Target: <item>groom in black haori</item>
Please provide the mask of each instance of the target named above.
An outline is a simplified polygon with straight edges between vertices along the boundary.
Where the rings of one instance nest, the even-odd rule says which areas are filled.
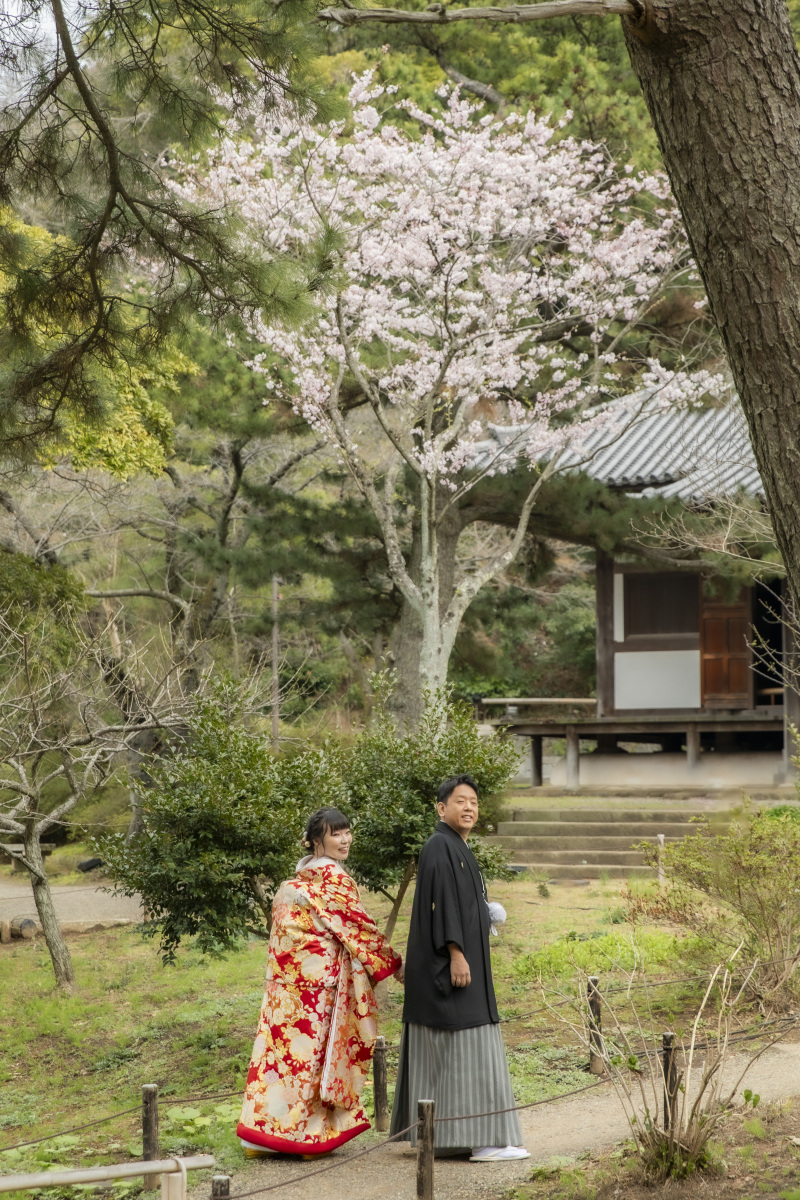
[[[500,1030],[491,972],[489,937],[494,922],[506,919],[501,906],[488,903],[484,879],[466,840],[478,819],[478,787],[466,773],[442,781],[437,794],[438,825],[420,853],[407,950],[402,1040],[391,1128],[392,1135],[416,1121],[418,1099],[435,1100],[435,1149],[448,1152],[471,1151],[472,1162],[491,1162],[530,1157],[524,1149]],[[416,1144],[416,1126],[404,1138]]]

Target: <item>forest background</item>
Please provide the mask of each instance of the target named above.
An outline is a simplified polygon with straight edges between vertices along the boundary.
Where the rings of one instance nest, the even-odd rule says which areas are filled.
[[[407,639],[401,595],[388,572],[377,522],[340,463],[287,405],[263,403],[263,381],[245,364],[252,349],[195,316],[160,352],[157,368],[112,367],[104,384],[107,399],[93,420],[67,414],[54,439],[41,438],[31,454],[16,440],[4,466],[0,516],[2,592],[8,621],[16,625],[20,614],[76,608],[117,665],[155,656],[157,647],[178,647],[196,671],[220,670],[239,678],[265,666],[278,635],[281,743],[290,747],[335,731],[346,736],[367,722],[374,702],[372,674],[394,668]],[[354,75],[368,71],[426,110],[440,102],[441,87],[454,84],[492,111],[549,114],[558,125],[558,134],[603,144],[612,159],[645,172],[660,169],[657,145],[617,22],[572,17],[538,28],[370,29],[316,28],[307,72],[333,104],[344,102]],[[483,588],[466,612],[450,662],[449,681],[456,695],[591,696],[594,690],[594,557],[596,549],[614,549],[636,531],[642,549],[664,543],[663,510],[607,491],[584,475],[551,480],[537,499],[522,551],[511,565]],[[639,354],[669,362],[690,350],[696,365],[718,371],[725,363],[713,331],[698,313],[701,287],[685,280],[657,302],[637,331]],[[523,497],[514,472],[495,481],[487,519],[473,523],[469,536],[489,543],[515,522]],[[46,248],[59,237],[33,195],[20,218],[7,218],[5,232]],[[96,792],[80,813],[88,824],[127,819],[128,790],[113,784]],[[139,141],[161,160],[176,152],[169,121],[148,114]],[[758,557],[775,558],[769,535],[762,530]],[[713,539],[690,553],[713,555]],[[670,546],[679,556],[687,553],[672,532]]]

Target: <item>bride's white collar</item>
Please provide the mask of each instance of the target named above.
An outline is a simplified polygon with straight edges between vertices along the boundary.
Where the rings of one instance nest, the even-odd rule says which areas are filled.
[[[343,873],[348,873],[342,863],[327,856],[323,855],[318,857],[312,854],[304,856],[298,863],[296,870],[313,869],[329,866],[333,866]]]

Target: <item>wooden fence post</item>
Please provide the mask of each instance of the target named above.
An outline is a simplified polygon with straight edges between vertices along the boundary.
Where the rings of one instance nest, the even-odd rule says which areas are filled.
[[[663,1111],[663,1125],[665,1130],[669,1130],[674,1123],[677,1094],[677,1070],[674,1058],[674,1032],[664,1032],[662,1036],[662,1047],[661,1054],[664,1088]]]
[[[603,1075],[605,1071],[603,1052],[601,1004],[599,989],[599,977],[593,976],[588,978],[589,1029],[590,1035],[590,1072],[594,1075]]]
[[[375,1127],[378,1132],[386,1132],[389,1128],[387,1061],[387,1050],[385,1037],[379,1035],[376,1039],[373,1056],[373,1076]]]
[[[665,846],[665,834],[657,834],[658,847],[657,856],[657,875],[659,887],[664,885],[664,871],[663,854]]]
[[[417,1200],[434,1200],[434,1138],[435,1104],[434,1100],[418,1100],[418,1147],[417,1170]]]
[[[144,1161],[159,1160],[158,1084],[147,1084],[142,1086],[142,1140],[143,1150],[142,1157]],[[143,1188],[148,1191],[157,1190],[160,1178],[156,1175],[146,1175],[144,1179]]]
[[[161,1176],[162,1181],[161,1194],[162,1200],[187,1200],[187,1175],[185,1167],[181,1164],[180,1160],[175,1160],[179,1163],[180,1169],[166,1173]]]

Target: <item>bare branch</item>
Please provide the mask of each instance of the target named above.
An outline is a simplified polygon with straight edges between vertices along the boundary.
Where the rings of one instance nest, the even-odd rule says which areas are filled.
[[[98,590],[97,589],[87,590],[85,594],[92,598],[119,598],[142,597],[161,600],[170,604],[185,615],[189,614],[191,608],[190,604],[179,596],[164,590],[143,587],[139,588]]]
[[[530,5],[450,9],[443,4],[432,4],[425,11],[415,12],[390,8],[356,9],[348,7],[322,9],[317,19],[346,27],[371,21],[387,24],[429,24],[444,25],[464,20],[519,23],[563,17],[621,15],[636,20],[640,18],[642,6],[630,0],[546,0],[546,2]]]

